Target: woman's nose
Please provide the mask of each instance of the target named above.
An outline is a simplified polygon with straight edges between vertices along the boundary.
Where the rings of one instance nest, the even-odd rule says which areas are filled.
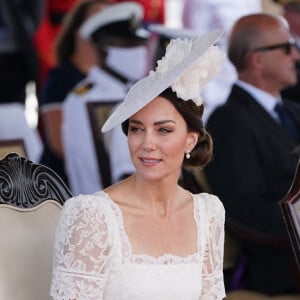
[[[149,151],[154,150],[156,146],[155,139],[152,133],[148,132],[145,132],[144,138],[143,141],[143,145],[142,145],[144,150]]]

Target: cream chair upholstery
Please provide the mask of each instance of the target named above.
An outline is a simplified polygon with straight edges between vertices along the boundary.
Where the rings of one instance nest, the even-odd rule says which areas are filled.
[[[0,161],[0,299],[11,300],[42,300],[50,299],[49,295],[52,272],[52,263],[54,236],[57,223],[63,203],[72,195],[58,175],[48,168],[39,164],[35,164],[23,157],[21,157],[14,153],[8,155]]]
[[[39,206],[32,209],[18,209],[1,206],[0,211],[0,299],[24,300],[27,299],[50,299],[49,294],[51,278],[52,251],[53,245],[55,225],[59,216],[60,210],[60,206],[55,202],[46,201]]]

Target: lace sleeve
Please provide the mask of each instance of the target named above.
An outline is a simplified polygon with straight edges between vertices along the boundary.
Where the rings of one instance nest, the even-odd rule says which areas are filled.
[[[81,300],[83,299],[96,300],[102,299],[108,275],[108,266],[112,245],[112,240],[111,227],[108,208],[104,200],[93,195],[87,196],[80,196],[72,198],[65,203],[57,229],[55,238],[54,255],[53,275],[51,287],[51,296],[56,300],[67,300],[72,299]]]
[[[215,196],[209,194],[209,198],[205,199],[206,203],[206,207],[208,227],[208,232],[207,236],[203,261],[202,282],[203,286],[201,300],[219,300],[225,298],[225,291],[223,275],[223,265],[224,243],[224,233],[225,211],[223,206],[220,200]]]

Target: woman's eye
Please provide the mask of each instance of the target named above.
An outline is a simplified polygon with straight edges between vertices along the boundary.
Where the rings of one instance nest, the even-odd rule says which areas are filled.
[[[159,131],[163,133],[169,133],[173,131],[172,129],[168,128],[159,128]]]
[[[129,131],[133,132],[137,132],[143,129],[139,128],[141,127],[134,126],[130,126],[129,129]]]

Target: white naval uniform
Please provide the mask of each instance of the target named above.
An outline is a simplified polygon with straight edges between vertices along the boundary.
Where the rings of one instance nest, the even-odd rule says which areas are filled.
[[[8,140],[21,139],[24,141],[25,149],[28,158],[34,162],[39,162],[43,149],[43,145],[40,136],[38,132],[35,128],[31,128],[26,120],[25,109],[24,105],[20,103],[7,103],[0,105],[0,140]]]
[[[89,100],[90,102],[105,101],[122,101],[128,89],[128,86],[110,75],[98,67],[93,67],[85,79],[75,87],[74,91],[69,94],[63,104],[63,121],[62,132],[65,156],[66,169],[70,183],[70,188],[74,195],[83,194],[90,194],[102,189],[101,175],[99,173],[96,152],[91,131],[86,104]],[[111,167],[113,182],[123,173],[132,173],[134,170],[129,156],[127,142],[127,137],[121,132],[121,128],[117,127],[114,131],[109,133],[111,136],[106,140],[115,141],[110,144],[106,145],[111,161]],[[92,87],[83,93],[75,93],[80,87],[91,83]]]

